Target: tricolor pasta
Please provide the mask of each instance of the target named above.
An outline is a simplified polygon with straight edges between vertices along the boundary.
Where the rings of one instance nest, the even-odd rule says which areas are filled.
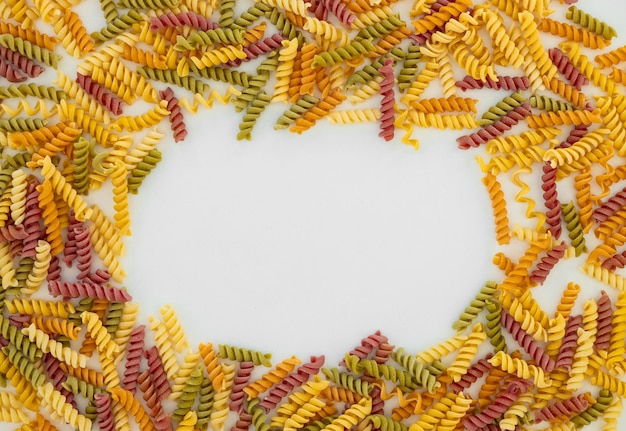
[[[625,47],[611,47],[617,28],[575,6],[566,7],[546,0],[426,0],[407,5],[385,0],[265,0],[247,4],[241,0],[84,0],[101,13],[103,27],[90,34],[75,0],[11,0],[0,4],[0,281],[0,379],[8,388],[0,393],[0,421],[19,424],[22,430],[51,430],[66,424],[80,430],[128,430],[134,420],[142,430],[300,430],[494,430],[541,429],[547,420],[551,429],[577,429],[595,421],[605,421],[605,429],[617,429],[626,389],[626,275],[626,200],[624,158],[626,148]],[[486,282],[452,325],[450,335],[422,352],[395,346],[380,330],[362,339],[338,365],[325,363],[325,357],[273,359],[270,353],[245,347],[188,340],[173,307],[165,306],[147,323],[139,321],[139,306],[124,286],[124,236],[129,236],[135,196],[163,156],[159,145],[170,138],[179,143],[194,133],[187,125],[190,115],[210,115],[215,100],[241,117],[235,138],[254,140],[255,126],[269,118],[268,105],[284,106],[273,122],[277,134],[305,134],[315,126],[378,122],[380,138],[417,147],[420,128],[461,130],[456,145],[476,158],[493,216],[498,250],[491,261],[502,278]],[[580,285],[570,281],[554,309],[543,308],[532,289],[544,289],[566,259],[581,258],[581,274],[610,287],[584,299]],[[106,206],[90,203],[86,196],[110,181],[112,194]],[[491,107],[482,108],[481,97],[488,89],[499,93]],[[566,22],[555,19],[554,9],[563,9]]]

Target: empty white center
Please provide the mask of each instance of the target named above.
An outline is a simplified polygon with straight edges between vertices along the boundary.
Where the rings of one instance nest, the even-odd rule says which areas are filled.
[[[164,159],[143,184],[137,197],[132,197],[133,235],[128,242],[128,287],[144,313],[157,315],[160,305],[173,304],[191,340],[230,344],[271,353],[278,359],[294,354],[304,358],[316,353],[339,358],[369,334],[379,329],[395,344],[416,351],[453,334],[450,325],[487,279],[495,246],[490,203],[472,154],[456,148],[455,133],[426,132],[415,135],[423,142],[418,151],[400,142],[399,135],[392,143],[379,139],[377,125],[331,126],[324,122],[299,136],[286,130],[276,131],[271,127],[280,110],[268,109],[254,129],[252,142],[235,140],[241,114],[222,106],[188,119],[190,133],[186,142],[161,144]]]

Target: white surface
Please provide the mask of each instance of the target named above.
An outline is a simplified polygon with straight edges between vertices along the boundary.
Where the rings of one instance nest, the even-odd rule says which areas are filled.
[[[195,116],[185,115],[191,131],[186,141],[161,145],[165,158],[143,185],[138,196],[132,198],[133,236],[128,240],[127,284],[145,314],[156,314],[162,304],[173,303],[191,340],[231,344],[273,353],[276,359],[297,355],[326,354],[332,364],[374,330],[381,330],[395,344],[415,352],[452,335],[451,324],[486,280],[502,280],[502,274],[490,263],[494,253],[501,250],[495,242],[491,205],[474,157],[484,150],[460,151],[454,139],[464,133],[416,129],[414,136],[422,142],[418,152],[400,142],[401,130],[392,143],[379,139],[377,125],[332,126],[323,121],[301,136],[285,131],[273,131],[274,121],[286,106],[271,105],[262,115],[250,141],[235,140],[241,115],[231,106],[216,106]],[[551,311],[568,281],[578,281],[586,289],[581,298],[597,296],[602,286],[579,272],[582,259],[560,264],[545,286],[534,291]],[[626,16],[626,5],[620,2],[586,2],[577,5],[618,28]],[[480,98],[479,114],[503,96],[475,90],[460,95]],[[512,201],[517,190],[510,188],[507,194],[511,223],[524,223],[523,208]],[[539,191],[538,171],[526,179]],[[624,45],[626,36],[615,38],[612,48]],[[561,196],[567,196],[565,185],[559,184]],[[565,8],[557,6],[561,11],[554,18],[563,18]]]
[[[232,108],[221,108],[194,121],[189,141],[165,148],[163,162],[145,183],[138,197],[133,199],[133,236],[128,243],[128,286],[146,310],[167,302],[175,305],[192,337],[275,352],[277,358],[290,354],[304,355],[325,353],[334,356],[348,350],[363,337],[380,328],[396,344],[418,349],[447,334],[453,318],[484,283],[494,251],[491,216],[482,210],[490,205],[480,181],[481,174],[470,153],[459,152],[452,138],[426,144],[418,151],[397,142],[385,142],[378,138],[376,125],[329,127],[322,123],[302,136],[271,129],[272,112],[267,112],[248,143],[234,140],[239,116],[228,115]]]

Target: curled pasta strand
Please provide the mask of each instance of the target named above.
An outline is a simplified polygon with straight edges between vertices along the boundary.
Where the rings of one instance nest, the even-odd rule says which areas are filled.
[[[610,95],[616,92],[616,83],[611,79],[605,75],[598,69],[592,65],[587,56],[581,54],[581,46],[574,42],[565,42],[561,44],[561,49],[568,57],[573,64],[578,67],[581,71],[589,80],[608,94]]]
[[[62,46],[73,56],[77,58],[81,58],[95,49],[95,44],[91,37],[84,26],[79,16],[69,8],[66,8],[64,12],[60,14],[62,16],[55,19],[53,27],[58,36]]]
[[[51,182],[51,185],[56,193],[62,197],[69,205],[73,207],[76,219],[79,221],[85,221],[91,217],[93,210],[87,207],[87,203],[78,195],[73,187],[66,181],[61,172],[57,170],[48,156],[47,156],[38,163],[42,168],[41,172],[44,177]]]
[[[342,110],[329,113],[327,117],[328,121],[333,124],[347,124],[371,122],[375,122],[379,120],[381,116],[380,108],[365,108],[364,109]]]
[[[38,394],[42,399],[45,407],[49,412],[58,414],[65,422],[81,431],[87,431],[91,430],[92,424],[91,420],[81,414],[70,404],[66,401],[66,397],[54,388],[51,382],[48,382],[38,388]]]
[[[19,53],[33,60],[43,63],[56,69],[58,68],[58,63],[61,58],[58,54],[56,54],[45,48],[40,47],[21,37],[15,37],[10,34],[2,34],[0,37],[0,45],[6,48]]]
[[[605,39],[610,41],[614,37],[618,35],[615,29],[606,23],[581,10],[575,6],[570,6],[566,13],[566,18],[574,22]]]
[[[552,167],[557,167],[566,164],[571,164],[583,157],[604,142],[604,136],[608,133],[608,129],[599,129],[588,133],[576,143],[566,148],[554,148],[547,150],[544,154],[544,160],[550,163]]]
[[[609,42],[597,35],[581,27],[565,23],[548,18],[543,18],[539,25],[539,30],[564,38],[573,42],[581,43],[583,46],[594,49],[602,49],[606,47]]]
[[[81,354],[70,348],[64,346],[39,329],[33,324],[30,325],[21,332],[28,337],[30,341],[35,343],[40,350],[45,353],[49,353],[59,360],[64,362],[69,365],[75,367],[85,367],[87,359],[85,355]]]
[[[622,46],[615,49],[605,53],[597,55],[594,59],[598,63],[601,68],[604,68],[616,65],[626,60],[626,46]]]
[[[505,198],[500,184],[494,175],[488,172],[486,176],[483,179],[483,183],[486,187],[491,201],[495,220],[496,230],[496,239],[499,244],[507,244],[510,240],[508,213]]]

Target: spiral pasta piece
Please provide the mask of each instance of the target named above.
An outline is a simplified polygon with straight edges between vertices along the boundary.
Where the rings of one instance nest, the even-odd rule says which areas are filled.
[[[418,385],[426,388],[429,393],[434,393],[441,385],[436,378],[424,364],[419,361],[420,357],[416,358],[400,349],[392,353],[392,358],[406,369],[413,377]],[[430,350],[445,349],[454,343],[462,345],[467,341],[467,336],[462,339],[455,338],[448,341],[447,345],[441,345],[441,344]],[[422,354],[422,361],[424,355]]]
[[[535,385],[539,388],[544,388],[550,385],[551,381],[550,379],[541,368],[530,364],[523,359],[515,358],[508,354],[501,351],[495,354],[489,361],[493,366],[498,367],[504,371],[517,376],[518,378],[527,380],[532,379]]]
[[[79,221],[84,221],[92,216],[92,209],[87,207],[87,203],[81,198],[71,184],[66,181],[61,172],[55,168],[50,158],[47,155],[43,160],[37,163],[42,167],[41,172],[45,179],[50,182],[51,185],[55,192],[63,198],[69,205],[73,207],[76,219]]]
[[[52,383],[48,382],[38,388],[38,395],[42,398],[45,409],[60,416],[65,422],[81,431],[87,431],[91,430],[92,426],[91,420],[81,414],[70,404],[66,402],[66,397],[52,387]]]
[[[475,357],[482,342],[486,340],[487,336],[484,325],[481,323],[477,323],[472,329],[471,333],[460,348],[457,355],[452,363],[447,369],[447,373],[454,381],[458,382],[469,366],[471,361]]]
[[[583,11],[575,6],[570,6],[566,13],[566,18],[578,24],[607,40],[610,40],[618,34],[615,29],[604,22]]]
[[[57,17],[53,26],[62,46],[74,57],[81,58],[95,49],[95,44],[83,24],[79,16],[67,7],[64,12],[60,13],[61,17]]]
[[[562,50],[573,64],[578,67],[585,76],[593,83],[605,92],[610,95],[614,93],[616,89],[616,83],[605,75],[598,69],[592,65],[587,56],[581,54],[581,49],[579,45],[573,42],[565,42],[560,45]]]
[[[372,400],[369,398],[364,398],[349,408],[343,413],[322,429],[322,431],[340,431],[345,428],[350,428],[357,424],[370,414],[372,406]]]
[[[331,381],[364,397],[368,397],[372,387],[367,381],[353,376],[353,375],[340,371],[336,368],[329,369],[323,367],[322,371],[327,378]]]
[[[622,46],[608,52],[601,54],[596,55],[595,60],[601,68],[604,68],[616,65],[626,60],[626,46]]]
[[[260,377],[259,379],[252,382],[242,389],[247,394],[249,398],[254,398],[263,393],[284,379],[287,375],[293,371],[296,366],[302,362],[294,356],[287,358],[276,365],[274,369]]]
[[[547,17],[542,19],[539,25],[540,30],[566,39],[570,41],[579,43],[586,47],[594,49],[601,49],[606,47],[610,43],[603,38],[591,32],[584,28],[555,20]]]
[[[156,431],[149,416],[136,398],[128,391],[124,389],[115,387],[109,389],[111,398],[114,402],[118,403],[130,414],[135,417],[141,431]]]
[[[167,329],[164,323],[152,317],[150,319],[150,328],[154,333],[156,345],[166,373],[168,378],[170,379],[174,378],[180,367],[176,357],[174,349],[168,334]]]
[[[47,49],[34,44],[27,40],[20,37],[16,37],[9,34],[2,34],[0,37],[0,45],[6,48],[19,53],[33,60],[43,63],[56,69],[58,68],[58,63],[61,58],[59,55],[54,53]]]
[[[34,324],[32,324],[22,330],[23,334],[28,336],[31,342],[34,342],[43,353],[49,353],[56,358],[74,367],[85,367],[86,363],[87,357],[75,351],[68,347],[64,347],[58,342],[50,338],[50,336],[37,328]]]

